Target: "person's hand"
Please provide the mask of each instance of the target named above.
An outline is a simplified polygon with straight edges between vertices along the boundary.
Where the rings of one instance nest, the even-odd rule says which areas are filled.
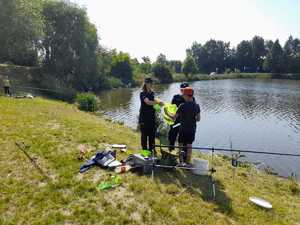
[[[164,106],[164,103],[158,98],[156,98],[155,101],[155,103],[161,105],[159,106]]]
[[[165,104],[165,103],[161,101],[160,100],[159,105],[163,107]]]

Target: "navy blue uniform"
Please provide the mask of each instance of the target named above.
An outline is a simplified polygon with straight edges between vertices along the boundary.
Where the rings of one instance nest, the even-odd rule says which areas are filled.
[[[155,93],[151,91],[152,92],[148,92],[142,91],[140,94],[141,108],[140,106],[139,122],[141,134],[141,144],[143,149],[154,150],[155,140],[156,129],[155,116],[155,110],[152,105],[147,105],[144,100],[147,98],[151,101],[155,101],[154,100]]]
[[[200,112],[200,106],[193,101],[189,102],[186,102],[180,105],[177,111],[178,118],[181,124],[181,125],[179,129],[179,143],[183,143],[184,145],[188,144],[192,144],[194,142],[196,130],[196,117]]]
[[[179,123],[179,118],[176,118],[176,119],[173,126],[171,126],[171,127],[168,134],[169,145],[174,146],[179,132],[180,126],[173,128],[175,125]],[[182,104],[186,102],[185,101],[182,95],[178,94],[176,95],[174,95],[171,103],[174,104],[178,107]],[[174,150],[174,147],[170,147],[170,150]],[[195,101],[194,97],[193,100]]]

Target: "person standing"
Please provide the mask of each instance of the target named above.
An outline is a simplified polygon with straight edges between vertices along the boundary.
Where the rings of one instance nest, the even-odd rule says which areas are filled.
[[[145,78],[141,93],[140,94],[140,98],[141,104],[139,116],[139,125],[141,133],[141,143],[142,149],[147,150],[153,151],[155,146],[155,137],[157,126],[156,127],[156,122],[155,109],[152,107],[156,104],[164,105],[163,104],[160,100],[159,100],[155,98],[155,94],[153,90],[152,91],[153,81],[151,78]]]
[[[3,82],[4,84],[4,94],[8,96],[10,96],[10,81],[8,77],[9,76],[6,76]]]
[[[185,101],[185,103],[181,104],[178,109],[176,115],[176,116],[181,124],[180,128],[179,129],[179,134],[178,141],[180,146],[184,146],[184,147],[180,153],[180,163],[184,164],[189,165],[191,164],[192,152],[192,143],[194,142],[195,138],[196,128],[196,124],[201,118],[200,111],[201,113],[200,107],[199,105],[195,103],[193,96],[194,95],[194,91],[191,87],[187,87],[183,89],[183,97]]]
[[[172,146],[168,149],[171,151],[174,150],[174,146],[177,138],[178,136],[180,126],[178,117],[176,118],[174,123],[170,128],[168,135],[169,145]],[[183,89],[187,87],[189,87],[189,85],[187,82],[183,82],[180,86],[180,92],[182,93],[174,95],[172,99],[172,104],[176,104],[177,108],[178,107],[182,104],[185,103],[185,99],[183,97]]]

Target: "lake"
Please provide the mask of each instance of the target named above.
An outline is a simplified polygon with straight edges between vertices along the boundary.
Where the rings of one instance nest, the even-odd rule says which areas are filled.
[[[237,79],[235,80],[220,80],[198,81],[191,84],[195,91],[195,97],[201,108],[201,120],[198,124],[194,146],[222,148],[230,148],[231,142],[233,149],[240,149],[260,151],[285,152],[300,154],[300,81],[290,80],[275,80]],[[140,88],[133,89],[121,89],[113,90],[100,94],[101,103],[103,110],[103,114],[115,121],[121,121],[128,127],[136,128],[137,124],[140,104],[139,96]],[[270,166],[281,175],[288,176],[293,172],[300,176],[300,158],[294,157],[247,154],[246,160],[254,162],[261,162],[261,166]],[[173,95],[179,93],[179,83],[174,83],[169,85],[156,86],[155,89],[158,97],[164,101],[170,102]]]

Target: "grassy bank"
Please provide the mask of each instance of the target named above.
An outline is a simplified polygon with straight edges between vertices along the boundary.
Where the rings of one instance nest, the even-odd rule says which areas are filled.
[[[0,181],[0,224],[209,224],[279,224],[300,224],[300,193],[294,193],[297,189],[296,184],[286,179],[272,176],[259,172],[248,167],[238,168],[234,181],[231,167],[228,160],[220,156],[216,158],[216,169],[217,197],[215,201],[210,200],[209,177],[199,177],[183,171],[171,172],[157,172],[154,180],[147,176],[141,176],[131,173],[122,174],[123,186],[104,192],[97,191],[96,186],[106,178],[108,172],[99,168],[93,168],[83,174],[78,174],[78,169],[83,162],[77,159],[78,145],[83,144],[90,149],[89,156],[93,155],[97,149],[103,149],[107,143],[125,143],[132,152],[139,148],[139,135],[131,130],[93,115],[78,111],[75,106],[60,102],[40,99],[29,100],[15,99],[0,97],[0,119],[1,123],[0,136],[0,168],[1,172]],[[270,201],[273,205],[274,209],[270,211],[263,210],[249,203],[248,197],[252,195],[262,197]],[[15,142],[24,141],[29,147],[27,151],[48,177],[44,178],[26,157],[24,153],[17,148]],[[119,153],[118,158],[126,158],[128,153]]]

